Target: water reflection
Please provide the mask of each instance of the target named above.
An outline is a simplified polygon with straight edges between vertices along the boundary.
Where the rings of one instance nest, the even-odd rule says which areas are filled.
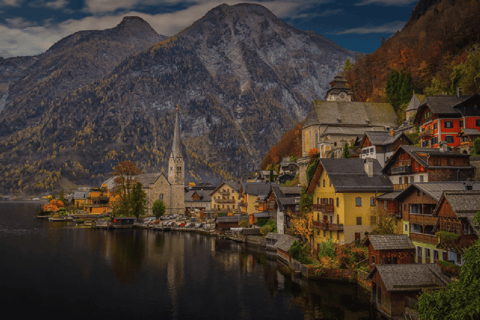
[[[0,242],[0,250],[4,256],[0,260],[2,290],[8,294],[3,301],[14,308],[22,308],[22,301],[28,300],[32,307],[45,314],[80,317],[99,318],[108,315],[112,317],[160,317],[169,319],[371,319],[367,294],[355,285],[349,284],[305,282],[302,278],[296,278],[279,268],[274,257],[261,248],[193,233],[175,232],[164,233],[151,230],[99,230],[74,228],[72,224],[33,220],[26,212],[27,208],[23,206],[20,212],[2,210],[0,203],[0,236],[5,235],[4,230],[26,230],[15,236],[3,236]],[[90,307],[78,309],[79,303]]]

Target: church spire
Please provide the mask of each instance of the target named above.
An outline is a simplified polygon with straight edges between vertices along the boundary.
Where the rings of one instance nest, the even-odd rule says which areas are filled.
[[[171,157],[175,158],[180,157],[181,157],[181,149],[180,132],[179,123],[178,108],[177,106],[176,113],[176,117],[175,121],[174,134]]]

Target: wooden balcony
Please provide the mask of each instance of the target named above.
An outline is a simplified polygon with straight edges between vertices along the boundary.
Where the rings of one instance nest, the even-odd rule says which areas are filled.
[[[231,204],[235,203],[235,200],[233,199],[216,199],[215,202],[218,203],[227,203]]]
[[[433,130],[429,129],[424,131],[423,131],[419,133],[419,138],[426,138],[430,137],[434,135]]]
[[[410,238],[412,241],[416,241],[425,243],[434,244],[438,244],[438,239],[435,235],[423,234],[419,233],[415,233],[411,232],[410,234]]]
[[[460,147],[473,147],[474,143],[474,141],[465,141],[467,142],[462,142],[460,143]]]
[[[410,165],[403,165],[405,166],[392,167],[391,170],[391,174],[408,174],[412,172],[412,166]]]
[[[313,207],[313,211],[315,212],[330,213],[334,213],[334,205],[332,204],[314,204]]]
[[[343,224],[329,224],[328,228],[330,229],[328,230],[335,231],[343,231],[344,229],[344,228]]]
[[[329,224],[328,222],[326,223],[321,222],[317,221],[313,221],[313,227],[317,229],[324,230],[328,230],[328,226]]]
[[[423,214],[419,214],[409,213],[409,219],[410,223],[422,225],[436,225],[437,221],[438,221],[438,217],[434,217],[433,215]]]
[[[473,235],[461,235],[457,240],[453,241],[442,241],[440,238],[441,246],[441,247],[446,248],[451,247],[464,248],[469,247],[474,244],[477,239],[477,236]]]

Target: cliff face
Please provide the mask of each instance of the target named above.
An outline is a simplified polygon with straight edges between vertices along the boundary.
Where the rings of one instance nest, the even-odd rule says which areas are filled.
[[[34,89],[23,93],[13,90],[19,81],[10,87],[18,99],[31,97],[40,102],[40,107],[29,108],[12,99],[0,116],[3,136],[0,147],[3,156],[1,171],[13,173],[7,180],[2,182],[1,189],[47,190],[60,187],[67,181],[99,181],[107,176],[113,166],[124,160],[133,160],[146,172],[160,171],[167,163],[173,132],[173,111],[178,107],[180,111],[182,137],[188,181],[201,179],[213,181],[253,171],[271,146],[277,142],[284,133],[304,118],[313,99],[323,98],[337,70],[337,65],[354,57],[353,53],[314,33],[297,30],[283,22],[261,5],[241,4],[233,6],[222,5],[213,9],[191,26],[175,36],[138,51],[101,75],[92,75],[96,81],[85,80],[82,85],[58,84],[67,86],[52,99],[38,99],[39,92]],[[67,48],[81,45],[79,41],[67,37],[48,50],[55,54],[57,45]],[[27,174],[33,162],[40,172],[32,177]],[[91,55],[93,60],[101,53],[96,51]],[[21,119],[27,119],[28,128]],[[138,34],[130,30],[128,34]]]

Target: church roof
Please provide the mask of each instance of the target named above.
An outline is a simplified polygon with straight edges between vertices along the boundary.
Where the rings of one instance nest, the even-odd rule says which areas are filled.
[[[345,126],[352,125],[368,127],[376,126],[391,127],[397,127],[397,116],[392,105],[387,103],[360,102],[338,101],[323,101],[317,100],[312,103],[310,111],[302,128],[306,128],[312,125],[330,125]]]
[[[341,92],[345,92],[349,95],[353,95],[353,91],[347,85],[347,80],[340,74],[336,76],[335,77],[333,83],[335,84],[328,90],[325,97],[326,97],[330,94],[338,94]]]

